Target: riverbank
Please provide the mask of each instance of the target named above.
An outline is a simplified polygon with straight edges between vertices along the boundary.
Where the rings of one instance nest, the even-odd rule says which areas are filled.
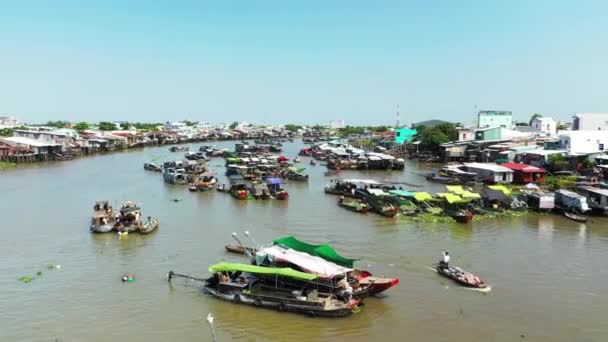
[[[0,170],[11,168],[12,168],[18,165],[15,163],[3,161],[0,161]]]

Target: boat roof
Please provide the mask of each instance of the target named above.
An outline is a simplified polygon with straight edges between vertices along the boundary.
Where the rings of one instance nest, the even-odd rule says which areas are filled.
[[[414,199],[420,202],[429,201],[427,200],[432,200],[433,198],[429,193],[425,192],[414,192]]]
[[[402,190],[390,190],[388,191],[391,195],[392,194],[405,197],[413,197],[414,195],[414,193],[408,191]]]
[[[373,195],[380,196],[385,195],[389,195],[381,189],[367,189],[368,192]]]
[[[586,191],[603,196],[604,196],[608,197],[608,189],[601,189],[589,186],[580,186],[576,188],[579,189]]]
[[[311,255],[307,253],[298,251],[279,245],[274,245],[274,246],[262,249],[256,253],[256,257],[268,255],[278,262],[287,262],[295,265],[308,273],[314,274],[322,278],[332,278],[336,276],[350,272],[353,268],[347,268],[325,260],[320,257]]]
[[[443,198],[450,204],[455,204],[466,203],[470,202],[470,200],[464,199],[458,195],[457,195],[450,193],[437,193],[437,197]]]
[[[477,198],[481,198],[481,195],[477,193],[471,192],[467,190],[463,189],[463,187],[459,185],[446,185],[446,189],[450,192],[454,193],[466,199],[466,198],[470,199]]]
[[[504,172],[511,173],[514,171],[508,168],[497,164],[487,163],[465,163],[464,165],[469,168],[487,170],[494,172]]]
[[[326,244],[322,245],[314,245],[299,240],[292,236],[283,238],[272,241],[274,245],[283,245],[292,249],[312,255],[318,256],[324,259],[345,267],[353,267],[354,261],[359,260],[344,257],[340,255],[330,246]]]
[[[511,196],[511,191],[506,187],[502,185],[491,185],[487,187],[492,190],[502,191],[504,195],[509,196]]]
[[[209,272],[227,272],[236,271],[245,272],[253,274],[257,274],[274,275],[287,277],[305,280],[313,280],[317,278],[317,275],[302,272],[294,270],[290,268],[284,268],[264,267],[252,265],[236,263],[230,263],[222,262],[209,267]]]
[[[337,181],[345,182],[350,183],[358,183],[372,185],[378,185],[383,184],[379,182],[374,180],[356,179],[337,179]]]

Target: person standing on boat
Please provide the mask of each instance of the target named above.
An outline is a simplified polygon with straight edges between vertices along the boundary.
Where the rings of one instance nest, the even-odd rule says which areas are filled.
[[[442,256],[439,262],[439,266],[442,268],[448,268],[450,259],[449,252],[445,251],[443,251],[442,254]]]
[[[347,276],[346,274],[337,282],[337,286],[339,290],[340,288],[340,295],[346,303],[347,302],[352,298],[353,293],[353,289],[348,282]]]

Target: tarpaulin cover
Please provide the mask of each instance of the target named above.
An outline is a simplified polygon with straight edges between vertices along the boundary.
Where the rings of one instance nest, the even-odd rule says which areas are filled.
[[[209,267],[209,272],[226,272],[237,271],[250,273],[255,274],[264,274],[282,276],[306,280],[313,280],[317,278],[317,276],[313,274],[306,273],[294,270],[290,268],[284,268],[264,267],[252,265],[245,264],[231,263],[219,263]]]
[[[425,201],[432,200],[433,198],[429,193],[425,192],[414,192],[414,199],[419,202],[423,202]]]
[[[273,242],[276,245],[283,245],[292,249],[312,255],[320,257],[328,261],[330,261],[342,266],[352,268],[354,261],[359,259],[354,259],[346,258],[338,254],[331,246],[327,245],[315,245],[306,243],[302,241],[298,240],[292,236],[283,238],[278,239]]]
[[[501,191],[507,196],[511,196],[511,191],[506,187],[502,185],[492,185],[487,187],[492,190],[497,190]]]
[[[298,266],[299,269],[303,270],[307,273],[315,274],[322,278],[332,278],[336,276],[350,272],[353,269],[344,267],[315,256],[284,247],[280,245],[276,245],[274,246],[262,249],[256,253],[256,257],[259,255],[263,257],[262,260],[274,260],[274,262],[278,262],[289,263]],[[266,256],[270,256],[270,258],[266,258]]]

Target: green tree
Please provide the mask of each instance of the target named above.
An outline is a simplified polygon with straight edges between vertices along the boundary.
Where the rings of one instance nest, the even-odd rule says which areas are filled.
[[[116,130],[117,128],[115,124],[111,122],[99,122],[98,126],[99,130],[106,131]]]
[[[3,136],[8,137],[13,136],[13,129],[11,128],[2,128],[4,129],[0,129],[0,136]]]
[[[532,125],[532,121],[537,118],[543,117],[542,115],[538,113],[534,113],[531,117],[529,123],[530,127]]]
[[[129,130],[131,126],[132,125],[128,122],[124,122],[120,123],[120,126],[122,130]]]
[[[443,123],[434,127],[434,129],[438,130],[442,133],[447,137],[449,141],[454,141],[458,139],[458,131],[455,124],[449,123]]]
[[[73,127],[72,128],[79,132],[86,130],[90,128],[90,124],[86,122],[78,122],[77,124],[73,125]]]
[[[292,124],[286,124],[285,127],[285,129],[292,132],[296,132],[303,127],[298,125]]]
[[[161,123],[147,123],[135,122],[137,123],[133,123],[132,126],[139,130],[157,130],[157,127],[164,125]]]
[[[556,154],[552,154],[547,157],[547,165],[552,172],[564,171],[568,166],[568,162],[565,157],[564,155],[558,153]]]
[[[439,151],[439,146],[452,140],[447,136],[438,128],[434,127],[435,128],[424,128],[421,132],[420,130],[418,136],[420,143],[420,148],[424,151],[434,152],[435,153]]]
[[[64,128],[70,125],[70,122],[68,121],[63,121],[60,120],[56,121],[48,121],[44,126],[54,127],[59,128]]]
[[[185,126],[189,126],[190,127],[195,125],[199,122],[197,121],[184,120],[183,122],[187,125]]]
[[[232,131],[233,130],[237,127],[239,123],[236,121],[235,121],[229,125],[229,127]]]

